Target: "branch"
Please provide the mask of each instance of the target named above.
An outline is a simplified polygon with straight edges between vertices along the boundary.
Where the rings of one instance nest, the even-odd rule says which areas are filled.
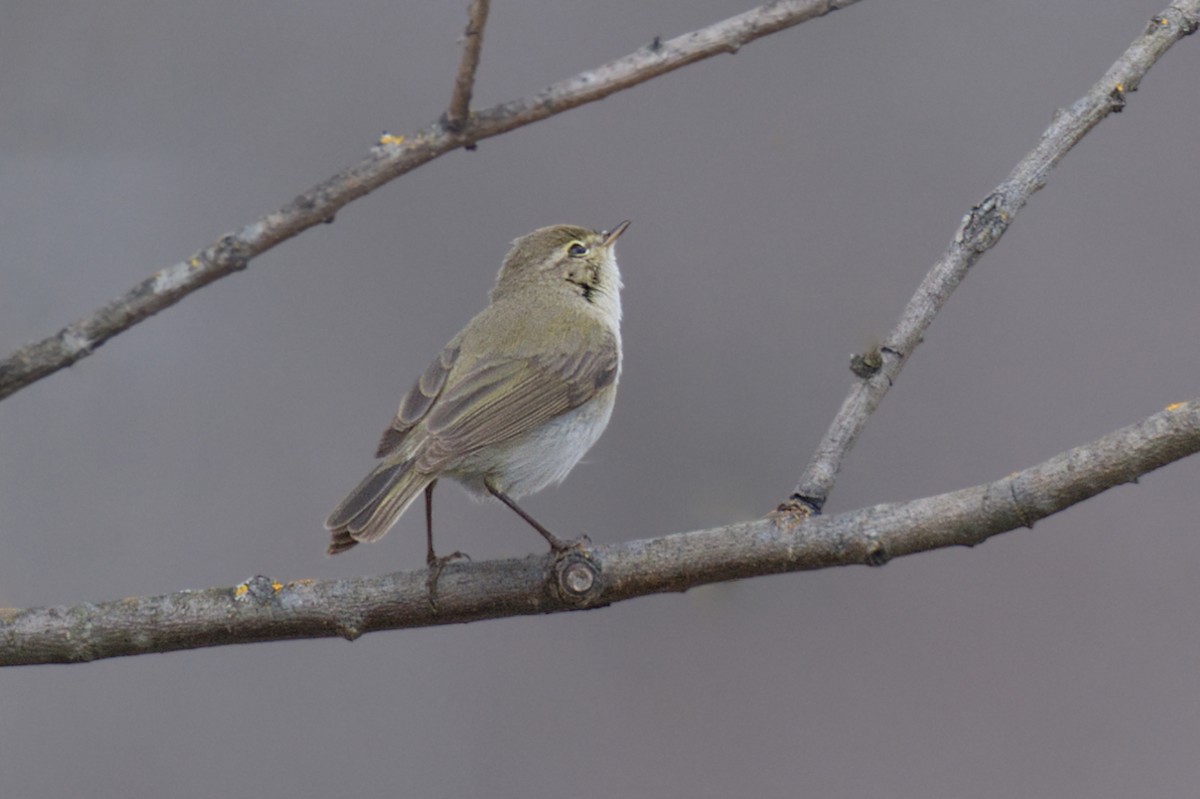
[[[872,414],[898,376],[905,362],[921,342],[927,328],[971,267],[997,243],[1032,194],[1044,186],[1050,170],[1101,120],[1124,109],[1126,94],[1135,91],[1146,73],[1177,40],[1196,31],[1200,10],[1200,0],[1178,0],[1154,19],[1089,92],[1066,109],[1059,110],[1037,145],[989,195],[965,215],[956,234],[939,261],[931,269],[908,304],[896,326],[878,350],[854,357],[851,368],[861,379],[849,393],[788,501],[779,507],[780,512],[819,512],[831,491],[842,464]]]
[[[47,339],[22,348],[0,362],[0,400],[85,357],[114,336],[170,306],[204,286],[247,267],[250,260],[318,223],[332,222],[337,212],[350,202],[448,152],[564,112],[721,53],[735,53],[747,43],[852,4],[859,0],[780,0],[664,42],[657,41],[622,58],[554,84],[532,96],[504,103],[474,114],[469,129],[458,134],[437,122],[409,137],[385,135],[364,160],[303,193],[277,211],[224,236],[186,260],[160,270],[117,299]]]
[[[489,0],[473,0],[468,12],[469,20],[464,33],[464,45],[462,57],[455,81],[454,91],[444,119],[445,128],[454,133],[460,133],[464,131],[469,115],[469,106],[472,94],[476,71],[478,67],[489,7]]]
[[[284,639],[340,636],[352,640],[367,632],[600,607],[636,597],[751,576],[856,564],[881,565],[892,558],[950,546],[974,546],[997,534],[1022,527],[1200,450],[1200,399],[1175,405],[1138,423],[995,482],[916,501],[883,505],[795,524],[791,514],[713,529],[608,545],[582,544],[556,559],[552,554],[500,561],[449,564],[438,582],[438,609],[430,607],[424,570],[348,580],[279,582],[258,576],[238,586],[73,606],[0,612],[0,665],[78,662],[155,652]]]

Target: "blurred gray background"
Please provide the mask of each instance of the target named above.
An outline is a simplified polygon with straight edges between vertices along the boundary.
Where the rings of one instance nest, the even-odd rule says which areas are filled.
[[[759,517],[787,495],[851,382],[846,359],[886,332],[968,208],[1004,178],[1053,116],[1101,76],[1165,0],[870,1],[423,167],[105,346],[91,358],[0,403],[0,605],[24,608],[232,584],[251,576],[335,578],[423,566],[422,514],[410,512],[382,543],[328,559],[322,518],[369,467],[374,445],[401,395],[446,340],[482,306],[509,240],[545,223],[634,224],[619,246],[625,281],[625,370],[610,430],[566,483],[525,503],[552,530],[614,542]],[[765,578],[628,602],[607,610],[328,640],[248,646],[0,672],[0,792],[7,797],[307,796],[834,797],[1195,796],[1200,777],[1200,545],[1195,458],[973,550],[938,551],[887,565]],[[61,2],[0,5],[0,350],[37,340],[362,157],[381,132],[412,133],[441,114],[451,90],[467,2]],[[1196,251],[1200,41],[1184,40],[1153,70],[1129,104],[1072,152],[939,318],[848,462],[827,511],[923,496],[999,478],[1197,394],[1200,279]],[[745,2],[528,2],[494,5],[474,104],[488,106],[751,7]],[[438,545],[485,559],[542,551],[543,541],[500,505],[475,505],[451,484],[438,493]]]

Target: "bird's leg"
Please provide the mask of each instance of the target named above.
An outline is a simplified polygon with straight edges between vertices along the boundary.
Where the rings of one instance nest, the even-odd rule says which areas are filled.
[[[566,544],[554,535],[530,515],[518,506],[515,501],[493,486],[489,478],[484,478],[484,485],[491,494],[505,504],[522,518],[543,536],[549,543],[553,551],[557,553],[569,549],[570,545]]]
[[[456,551],[446,556],[436,556],[433,546],[432,525],[432,497],[437,480],[435,479],[428,484],[424,490],[427,539],[427,562],[430,572],[427,582],[428,595],[429,601],[434,610],[437,611],[436,593],[438,580],[445,566],[450,562],[457,559],[470,559],[468,555],[460,551]]]

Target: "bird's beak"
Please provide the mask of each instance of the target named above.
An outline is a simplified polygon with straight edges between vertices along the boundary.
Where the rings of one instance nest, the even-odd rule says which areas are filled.
[[[630,225],[632,220],[624,220],[617,227],[610,231],[603,231],[602,234],[604,237],[601,246],[606,248],[611,247]]]

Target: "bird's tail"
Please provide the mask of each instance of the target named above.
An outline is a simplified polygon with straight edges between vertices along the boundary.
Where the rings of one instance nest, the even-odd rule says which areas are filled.
[[[353,547],[358,543],[378,540],[388,531],[421,491],[434,479],[412,468],[412,460],[396,463],[382,462],[339,504],[326,520],[325,527],[333,535],[327,553],[337,554]]]

